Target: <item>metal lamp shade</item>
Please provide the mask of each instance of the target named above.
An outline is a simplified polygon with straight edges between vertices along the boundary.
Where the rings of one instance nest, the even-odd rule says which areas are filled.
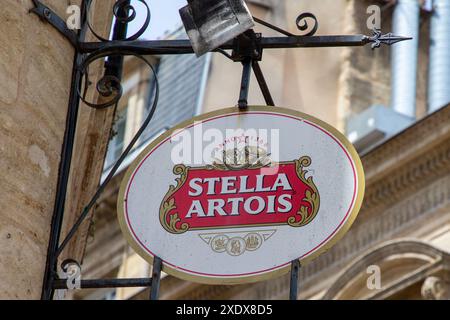
[[[186,30],[196,55],[200,56],[215,49],[255,26],[254,22],[247,6],[243,0],[188,0],[188,5],[180,9],[180,14]]]

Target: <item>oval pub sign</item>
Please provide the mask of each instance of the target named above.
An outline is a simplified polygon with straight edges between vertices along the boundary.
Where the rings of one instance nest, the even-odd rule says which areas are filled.
[[[140,155],[129,168],[121,187],[118,202],[118,212],[121,228],[133,248],[150,263],[155,255],[163,260],[163,271],[186,280],[212,284],[232,284],[250,282],[271,278],[289,271],[291,261],[299,258],[303,264],[327,250],[341,238],[350,227],[360,209],[364,192],[364,173],[357,153],[349,141],[333,127],[310,116],[292,110],[265,107],[250,107],[244,111],[233,108],[221,110],[197,117],[181,124],[154,140]]]

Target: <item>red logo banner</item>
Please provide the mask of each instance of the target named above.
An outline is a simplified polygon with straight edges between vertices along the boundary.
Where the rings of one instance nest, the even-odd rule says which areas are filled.
[[[212,166],[193,168],[182,165],[175,166],[173,171],[175,175],[180,176],[176,179],[177,185],[170,187],[160,206],[160,222],[164,229],[171,233],[178,234],[193,230],[197,230],[262,226],[287,225],[294,227],[300,227],[306,225],[312,221],[318,213],[320,202],[319,192],[313,181],[313,177],[306,177],[307,172],[306,168],[310,166],[312,160],[306,156],[291,162],[283,162],[270,167],[264,166],[249,166],[237,169],[232,167],[222,166]]]

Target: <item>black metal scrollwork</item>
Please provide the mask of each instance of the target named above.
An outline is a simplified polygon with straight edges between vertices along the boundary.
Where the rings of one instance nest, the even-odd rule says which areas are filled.
[[[102,58],[114,56],[115,55],[101,54],[94,54],[89,55],[78,68],[81,75],[82,82],[78,83],[77,89],[78,95],[83,102],[83,103],[92,108],[99,109],[104,109],[114,105],[118,103],[122,96],[123,92],[121,81],[116,76],[110,75],[105,75],[97,82],[96,87],[97,92],[99,93],[101,97],[105,98],[106,102],[96,103],[88,101],[86,97],[88,90],[92,83],[89,78],[89,66],[95,61]]]
[[[296,35],[272,24],[256,17],[253,17],[254,21],[279,33],[289,37],[296,36],[313,36],[317,31],[319,26],[318,21],[315,15],[309,12],[305,12],[300,14],[296,19],[296,23],[297,29],[303,32],[304,31],[310,30],[304,34]],[[308,19],[312,19],[314,23],[312,29],[308,23]]]
[[[319,27],[318,21],[315,15],[311,13],[307,12],[303,13],[302,13],[297,17],[296,22],[297,28],[301,31],[306,31],[309,29],[311,30],[305,33],[300,36],[313,36],[317,31]],[[314,24],[312,28],[310,28],[307,19],[312,19],[314,23]]]
[[[117,0],[113,7],[113,13],[116,21],[125,25],[135,20],[137,15],[137,9],[131,4],[126,0]],[[132,41],[136,40],[145,33],[150,23],[151,19],[151,12],[149,7],[145,0],[135,0],[137,1],[145,6],[146,10],[146,19],[142,27],[134,34],[121,41]],[[97,33],[95,31],[91,24],[88,14],[87,21],[87,25],[89,29],[96,38],[103,42],[108,42],[110,40],[101,36]],[[91,12],[90,8],[91,8],[93,1],[88,3],[86,12]],[[122,14],[127,11],[126,15]]]
[[[91,210],[108,184],[115,175],[124,161],[148,126],[156,111],[159,99],[159,83],[156,70],[146,58],[138,54],[128,51],[122,51],[119,55],[131,55],[141,60],[150,68],[153,75],[155,83],[154,90],[153,101],[149,110],[150,110],[140,128],[132,139],[110,171],[80,215],[74,225],[69,231],[65,238],[55,252],[57,258],[65,248]],[[92,54],[89,58],[85,60],[82,66],[83,70],[87,70],[90,63],[96,60],[110,56],[112,55],[108,53],[102,53],[98,54]],[[100,88],[104,85],[112,87],[112,83],[119,80],[113,78],[100,79],[101,84],[97,84],[97,89],[104,90],[107,92],[112,88]],[[113,105],[116,101],[120,100],[121,94],[114,97],[114,99],[105,104],[97,105],[90,103],[87,105],[95,108],[105,108]],[[121,86],[119,92],[122,93]],[[116,83],[120,86],[119,82]]]
[[[96,89],[100,96],[106,99],[106,102],[98,103],[89,102],[86,97],[88,90],[92,83],[89,79],[89,66],[96,61],[107,57],[110,58],[116,56],[121,56],[128,55],[133,56],[145,62],[145,64],[151,68],[154,74],[155,73],[154,68],[146,58],[136,53],[129,51],[121,51],[117,53],[103,52],[91,53],[78,68],[79,72],[81,73],[82,79],[77,88],[78,94],[83,103],[92,108],[99,109],[104,109],[112,106],[118,103],[123,94],[123,90],[121,80],[115,76],[106,74],[96,83]]]

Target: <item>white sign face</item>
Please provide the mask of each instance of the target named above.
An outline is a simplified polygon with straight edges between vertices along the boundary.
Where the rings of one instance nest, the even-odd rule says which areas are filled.
[[[289,271],[291,260],[300,259],[303,265],[329,248],[341,238],[350,227],[360,209],[364,192],[364,175],[360,159],[350,142],[334,128],[307,115],[289,109],[266,107],[250,107],[244,111],[233,108],[210,113],[190,120],[169,131],[151,143],[129,168],[119,193],[118,212],[121,227],[129,242],[139,254],[150,262],[157,256],[163,260],[163,271],[181,278],[202,283],[227,284],[251,282],[273,277]]]

